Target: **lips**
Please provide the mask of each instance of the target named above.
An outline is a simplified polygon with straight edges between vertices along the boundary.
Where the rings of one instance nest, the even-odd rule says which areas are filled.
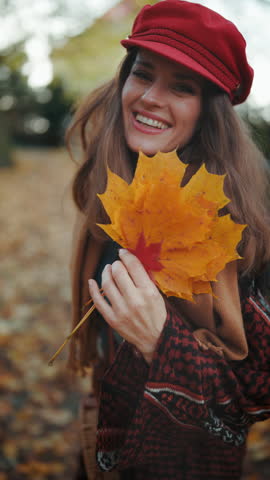
[[[139,121],[139,122],[149,126],[163,130],[167,128],[169,127],[164,123],[157,120],[154,120],[148,117],[138,114],[136,115],[136,120]]]
[[[161,133],[171,127],[171,125],[163,119],[155,114],[149,113],[145,111],[138,111],[133,113],[134,125],[137,129],[143,133],[148,133],[152,134]]]

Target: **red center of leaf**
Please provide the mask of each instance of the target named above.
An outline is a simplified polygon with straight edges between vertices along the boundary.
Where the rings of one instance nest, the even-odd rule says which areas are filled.
[[[162,270],[163,266],[159,261],[159,257],[161,249],[161,242],[157,243],[153,243],[147,246],[145,240],[144,234],[142,232],[139,238],[135,249],[129,251],[132,253],[139,259],[150,276],[152,271],[158,271]]]

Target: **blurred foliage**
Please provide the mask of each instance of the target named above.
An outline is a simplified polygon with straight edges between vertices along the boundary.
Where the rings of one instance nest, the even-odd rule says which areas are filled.
[[[266,109],[255,109],[250,106],[246,106],[244,111],[242,112],[242,116],[249,126],[254,140],[260,148],[270,163],[270,106]]]
[[[11,149],[12,144],[17,143],[25,145],[46,145],[57,146],[63,143],[64,132],[65,124],[69,118],[69,114],[73,101],[65,92],[61,80],[55,78],[46,88],[38,89],[31,89],[27,81],[27,77],[20,72],[25,59],[24,53],[20,50],[21,44],[16,46],[0,55],[0,162],[0,166],[8,166],[12,165]]]
[[[64,131],[70,117],[71,108],[75,101],[85,96],[95,87],[112,77],[125,53],[125,49],[120,45],[119,40],[126,37],[130,31],[134,17],[140,8],[145,4],[145,0],[125,0],[118,3],[101,18],[97,20],[81,33],[65,40],[65,44],[53,50],[51,56],[54,68],[54,78],[50,85],[43,88],[33,90],[29,86],[27,79],[21,72],[26,59],[24,51],[24,40],[0,53],[0,166],[11,165],[10,147],[13,143],[27,145],[43,145],[58,146],[63,142]],[[255,140],[268,158],[270,158],[270,115],[265,116],[263,111],[255,109],[247,104],[240,112],[250,126]],[[54,12],[63,12],[64,3],[58,0]],[[15,8],[15,3],[7,1],[1,4],[7,9]],[[146,3],[157,3],[151,0]]]
[[[134,0],[124,0],[109,10],[103,17],[99,19],[81,34],[69,39],[63,47],[54,50],[52,54],[52,60],[56,74],[63,80],[65,87],[73,94],[80,97],[86,95],[94,88],[108,80],[112,77],[124,55],[125,50],[120,44],[120,39],[125,39],[130,32],[135,15],[145,3],[152,4],[157,3],[156,1]]]
[[[25,43],[38,37],[40,33],[42,38],[48,41],[49,45],[52,46],[63,39],[77,34],[86,28],[90,18],[94,17],[96,8],[92,4],[91,0],[81,0],[77,3],[76,0],[42,0],[38,2],[31,0],[0,0],[1,24],[4,31],[8,32],[7,38],[2,34],[0,44],[5,45],[14,45],[18,41]],[[41,30],[39,33],[39,26],[41,26]]]
[[[52,59],[55,71],[63,80],[67,89],[68,89],[77,96],[86,96],[93,88],[109,79],[115,71],[123,55],[123,48],[119,43],[119,38],[126,38],[134,17],[134,9],[132,9],[125,15],[119,14],[118,19],[108,14],[102,18],[97,20],[91,27],[81,34],[71,39],[61,48],[54,50],[52,55]]]
[[[10,116],[5,111],[13,106],[13,97],[10,91],[10,78],[16,70],[19,70],[25,61],[25,56],[22,43],[19,43],[14,46],[4,50],[0,54],[0,167],[5,167],[13,165],[11,154],[11,120]]]
[[[0,69],[4,66],[12,71],[20,69],[26,60],[26,55],[24,51],[24,42],[19,42],[14,45],[1,51],[0,54]],[[1,78],[1,73],[0,76]]]
[[[129,30],[135,14],[143,4],[141,0],[127,0],[117,5],[82,34],[73,37],[64,46],[53,51],[52,58],[54,65],[54,78],[51,84],[41,89],[31,89],[27,83],[27,79],[21,72],[26,59],[24,52],[24,38],[21,42],[14,45],[0,55],[0,125],[1,129],[0,138],[0,165],[11,165],[10,150],[11,143],[27,145],[45,145],[56,146],[62,143],[65,129],[70,117],[71,108],[75,98],[86,95],[93,88],[111,77],[124,52],[119,43],[119,38],[125,38]],[[54,12],[63,13],[64,3],[58,0]],[[9,2],[5,2],[6,12],[16,5]]]
[[[23,94],[20,98],[15,88],[15,94],[17,102],[16,106],[10,114],[12,118],[12,131],[13,139],[16,144],[30,145],[37,145],[58,146],[63,143],[65,126],[69,118],[72,104],[72,99],[66,96],[61,80],[55,78],[46,88],[32,89],[28,87],[24,95]]]

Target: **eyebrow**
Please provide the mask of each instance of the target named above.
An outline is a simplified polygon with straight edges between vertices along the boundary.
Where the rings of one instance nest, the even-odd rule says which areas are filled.
[[[136,59],[135,64],[139,64],[146,67],[152,69],[153,71],[154,67],[150,62],[144,60]]]
[[[184,79],[189,80],[196,81],[196,77],[195,79],[193,75],[191,75],[184,73],[180,73],[174,72],[173,76],[174,76],[176,80],[182,80]],[[145,60],[141,60],[139,59],[135,61],[135,65],[138,64],[150,69],[150,70],[154,70],[154,67],[152,63]]]

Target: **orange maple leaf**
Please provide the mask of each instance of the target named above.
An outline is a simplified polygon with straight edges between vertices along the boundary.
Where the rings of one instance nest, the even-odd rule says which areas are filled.
[[[98,195],[111,221],[108,225],[98,224],[113,240],[136,255],[144,266],[150,277],[162,292],[168,296],[174,296],[193,301],[193,294],[212,293],[211,283],[228,262],[240,258],[236,248],[241,238],[243,230],[246,226],[234,223],[229,215],[219,216],[219,210],[230,202],[223,189],[225,175],[210,174],[203,165],[184,187],[180,186],[187,166],[181,162],[175,152],[157,153],[153,158],[140,153],[134,177],[130,185],[108,168],[108,178],[106,192]],[[92,306],[50,360],[50,366],[68,341],[87,319],[96,306]]]
[[[167,296],[171,295],[189,300],[193,300],[193,294],[208,293],[212,291],[210,282],[215,281],[218,273],[231,261],[240,258],[236,248],[241,238],[245,225],[235,224],[229,215],[219,216],[217,212],[231,200],[224,194],[223,188],[225,175],[210,174],[203,165],[184,187],[180,186],[187,166],[181,162],[175,152],[157,153],[153,158],[140,153],[133,181],[129,184],[108,169],[108,179],[106,191],[98,196],[111,220],[109,225],[98,224],[111,238],[138,257],[155,283]]]

